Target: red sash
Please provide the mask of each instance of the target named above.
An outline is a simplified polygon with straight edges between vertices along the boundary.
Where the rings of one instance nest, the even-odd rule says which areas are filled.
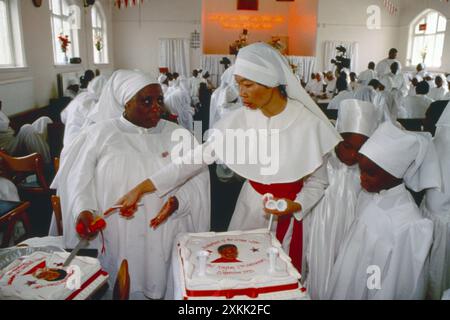
[[[265,185],[253,181],[249,181],[252,186],[259,194],[264,195],[268,193],[272,194],[276,198],[288,199],[295,202],[297,195],[303,188],[303,180],[292,183],[280,184]],[[301,221],[294,219],[294,224],[292,237],[290,245],[289,255],[291,258],[293,264],[297,269],[301,274],[302,258],[303,226]],[[278,220],[276,235],[277,239],[282,243],[290,225],[291,217],[290,215],[278,217]]]

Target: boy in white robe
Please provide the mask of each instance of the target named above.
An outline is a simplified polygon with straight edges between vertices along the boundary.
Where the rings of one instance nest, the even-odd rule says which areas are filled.
[[[408,96],[403,100],[402,107],[399,113],[399,118],[404,119],[424,119],[427,110],[431,104],[434,100],[428,97],[429,90],[429,86],[426,81],[422,81],[417,85],[416,90],[416,96]]]
[[[346,299],[359,300],[424,299],[426,290],[427,262],[433,234],[433,225],[431,221],[423,218],[406,186],[415,191],[442,186],[436,153],[429,134],[418,134],[399,129],[390,122],[384,122],[360,150],[359,165],[361,172],[361,185],[363,189],[359,195],[356,211],[357,218],[351,228],[333,268],[330,284],[327,295],[328,299]]]
[[[436,133],[433,141],[441,164],[443,186],[442,191],[436,190],[427,190],[426,194],[421,206],[424,217],[431,219],[434,224],[434,228],[433,243],[430,256],[430,267],[428,293],[428,298],[433,299],[440,299],[444,291],[450,288],[450,166],[450,107],[447,105],[436,126]]]
[[[336,148],[334,153],[329,157],[327,165],[328,178],[330,183],[323,198],[311,212],[310,237],[307,253],[308,272],[306,286],[312,299],[324,299],[327,289],[332,267],[339,252],[339,248],[355,218],[355,208],[359,193],[361,189],[360,182],[360,172],[358,166],[358,152],[362,146],[378,127],[376,109],[372,103],[352,99],[343,101],[340,106],[337,122],[337,129],[344,139]]]
[[[401,71],[402,67],[401,62],[395,58],[397,58],[398,50],[394,48],[393,48],[391,49],[390,49],[388,58],[382,60],[377,64],[376,69],[377,74],[380,79],[390,72],[391,71],[390,66],[391,68],[392,63],[397,62],[399,66],[399,71]]]
[[[152,174],[170,162],[170,151],[178,143],[171,138],[174,131],[191,135],[186,130],[172,123],[160,119],[163,98],[162,91],[158,83],[138,73],[122,70],[116,74],[111,86],[106,88],[116,101],[115,105],[102,106],[103,113],[108,108],[125,110],[122,117],[99,122],[84,130],[63,153],[61,165],[52,187],[57,189],[61,201],[65,247],[74,247],[81,237],[91,239],[98,234],[87,229],[97,216],[102,217],[106,222],[106,227],[103,231],[104,239],[103,246],[98,236],[94,245],[103,249],[99,258],[103,267],[110,275],[111,284],[115,281],[120,264],[125,258],[128,262],[131,283],[130,297],[160,299],[167,295],[170,299],[170,285],[168,281],[173,240],[181,232],[205,232],[210,230],[209,172],[204,171],[170,194],[177,199],[177,210],[156,225],[155,219],[160,220],[162,211],[158,214],[168,197],[161,197],[149,194],[141,199],[142,204],[132,218],[128,212],[113,213],[107,217],[100,216],[111,207],[120,195],[137,183],[142,176]]]
[[[375,64],[374,62],[370,62],[368,65],[368,69],[360,73],[358,77],[358,83],[364,86],[367,86],[372,79],[376,79],[377,78],[377,74],[375,70]]]

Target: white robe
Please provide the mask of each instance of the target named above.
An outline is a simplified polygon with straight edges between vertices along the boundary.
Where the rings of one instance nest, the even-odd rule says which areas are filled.
[[[395,75],[391,72],[386,75],[380,79],[381,83],[385,86],[385,91],[390,92],[394,89],[400,90],[399,91],[403,94],[401,95],[406,96],[408,93],[408,88],[404,75],[398,72]]]
[[[358,78],[358,82],[362,85],[367,86],[372,79],[376,79],[377,78],[377,74],[374,70],[368,69],[359,74]]]
[[[353,99],[354,95],[352,91],[344,90],[346,91],[342,91],[336,96],[331,100],[327,108],[329,110],[339,110],[339,107],[342,101],[349,99]]]
[[[97,101],[98,101],[98,97],[89,92],[85,92],[76,96],[64,110],[61,114],[61,121],[65,124],[63,144],[66,146],[70,144],[76,137],[80,132],[87,119],[88,114],[92,109]]]
[[[3,177],[0,177],[0,200],[9,201],[13,201],[17,202],[20,201],[17,188],[13,182]]]
[[[324,299],[326,294],[331,275],[331,271],[339,252],[340,246],[346,237],[351,226],[356,217],[355,212],[358,196],[361,190],[360,183],[360,172],[357,165],[349,167],[341,162],[334,153],[329,158],[327,165],[328,177],[330,185],[326,190],[324,196],[317,205],[312,209],[309,228],[310,236],[309,243],[306,254],[307,258],[308,273],[306,282],[306,286],[312,299],[317,300]]]
[[[385,58],[387,59],[384,59],[377,64],[376,69],[375,69],[379,78],[381,78],[387,74],[391,72],[391,65],[395,62],[397,62],[399,64],[399,68],[398,72],[400,72],[402,68],[400,61],[393,59]]]
[[[14,156],[25,156],[35,152],[41,155],[45,163],[50,163],[51,159],[49,147],[47,143],[47,125],[53,122],[49,117],[41,117],[31,124],[26,124],[21,127],[16,137],[14,134],[14,130],[9,126],[10,120],[7,115],[0,111],[0,147],[5,149],[10,154]]]
[[[313,81],[310,88],[310,92],[315,95],[322,95],[324,92],[324,86],[325,84],[323,80],[320,81],[314,80]]]
[[[405,300],[424,299],[426,290],[427,262],[432,242],[433,230],[433,225],[431,221],[423,218],[412,197],[406,189],[405,184],[377,194],[361,191],[356,209],[356,219],[349,232],[348,236],[344,242],[332,272],[327,299],[376,300]],[[378,279],[381,289],[377,289]]]
[[[196,111],[191,106],[191,99],[188,92],[184,91],[181,87],[174,87],[169,93],[165,95],[164,100],[165,105],[169,108],[170,112],[178,116],[178,123],[183,127],[193,133],[193,117]]]
[[[434,101],[425,95],[417,95],[415,96],[410,96],[406,97],[403,101],[403,110],[399,113],[399,118],[404,119],[424,119],[426,115],[426,112],[430,106]]]
[[[428,297],[432,299],[441,299],[443,292],[450,287],[450,166],[450,127],[442,127],[437,129],[436,135],[433,141],[441,163],[443,191],[433,189],[427,190],[421,209],[425,217],[432,220],[434,224],[434,230],[433,243],[430,258],[430,269],[429,278]]]
[[[431,88],[429,93],[428,96],[430,98],[435,101],[444,100],[445,100],[444,98],[448,92],[448,89],[443,86],[439,88]]]
[[[100,214],[109,208],[124,194],[140,182],[143,176],[148,176],[171,162],[170,156],[165,156],[175,145],[171,138],[173,130],[187,131],[172,123],[161,120],[156,128],[146,129],[135,126],[123,118],[100,122],[83,131],[63,153],[61,165],[52,187],[56,187],[61,200],[65,247],[72,247],[79,241],[75,231],[75,221],[79,213],[85,210],[94,210]],[[203,170],[200,175],[190,180],[174,192],[179,201],[179,209],[164,223],[155,230],[149,227],[150,220],[155,217],[167,199],[153,194],[144,195],[140,201],[145,205],[139,208],[132,219],[126,219],[116,213],[106,218],[107,226],[104,232],[106,253],[99,256],[102,266],[110,275],[110,283],[114,283],[119,266],[123,258],[128,260],[131,283],[131,294],[142,294],[153,299],[161,299],[165,294],[170,266],[173,239],[181,232],[207,232],[210,228],[209,172]],[[100,235],[97,239],[97,248],[101,248]]]

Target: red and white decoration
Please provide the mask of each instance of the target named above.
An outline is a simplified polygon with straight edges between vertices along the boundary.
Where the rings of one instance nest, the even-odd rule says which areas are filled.
[[[114,0],[114,5],[119,8],[119,9],[123,7],[134,6],[142,4],[145,1],[143,0]]]
[[[397,6],[390,0],[384,0],[384,5],[385,7],[388,11],[390,15],[394,15],[398,14],[399,10]]]

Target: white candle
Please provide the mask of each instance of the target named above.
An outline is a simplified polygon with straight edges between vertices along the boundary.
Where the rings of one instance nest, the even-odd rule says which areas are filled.
[[[268,248],[267,253],[269,257],[269,273],[274,273],[276,270],[276,260],[278,256],[279,252],[277,248],[273,247],[269,247],[271,248]]]
[[[198,266],[199,270],[198,271],[198,275],[203,277],[204,276],[206,275],[206,268],[207,260],[210,254],[208,251],[201,250],[203,251],[197,251]]]

